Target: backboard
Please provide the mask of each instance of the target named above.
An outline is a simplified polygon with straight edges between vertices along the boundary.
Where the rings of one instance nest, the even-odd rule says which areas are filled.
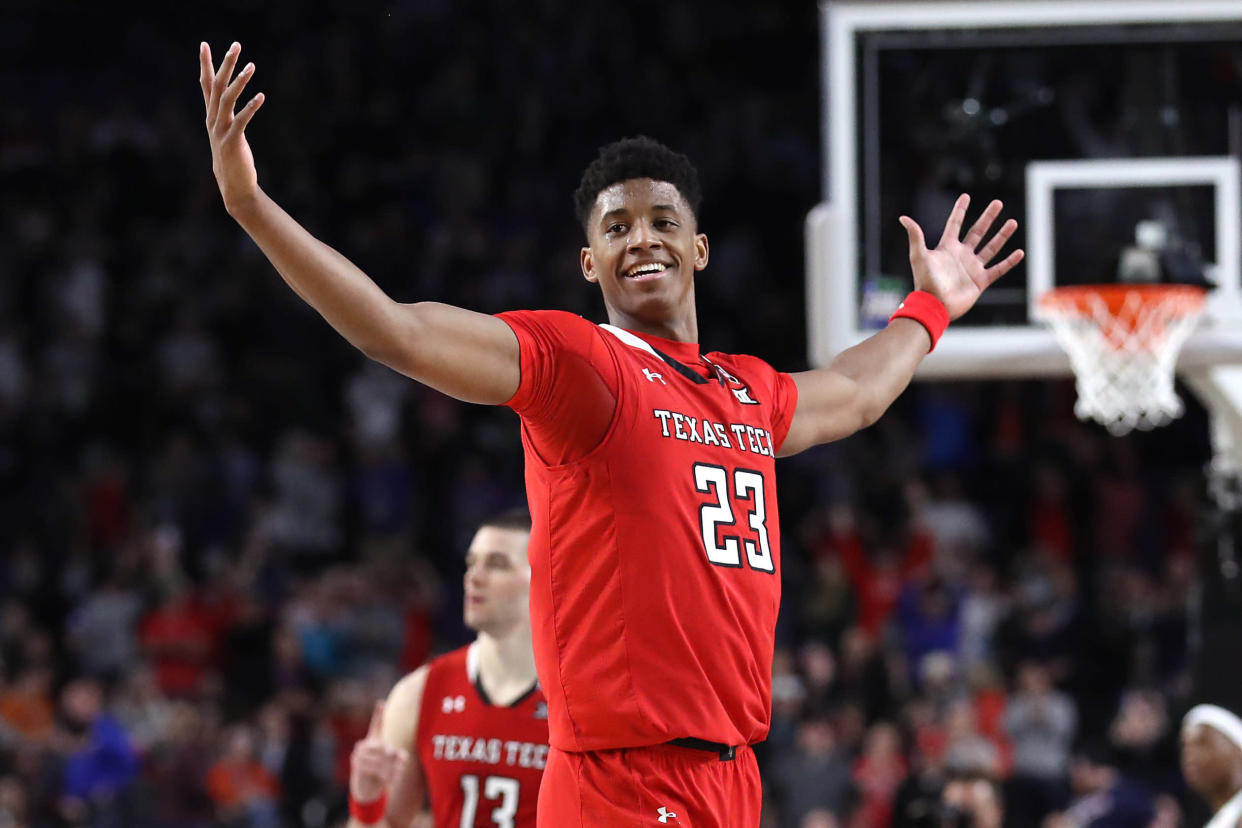
[[[1234,0],[1128,0],[992,2],[848,2],[823,3],[825,199],[807,218],[808,317],[811,362],[820,366],[882,325],[910,286],[904,233],[895,218],[911,214],[934,240],[958,191],[974,195],[971,218],[995,196],[1022,225],[1012,244],[1027,249],[1027,261],[986,293],[979,306],[953,324],[918,376],[933,379],[1069,375],[1070,363],[1049,332],[1031,314],[1039,295],[1057,285],[1116,281],[1126,270],[1141,225],[1175,240],[1182,271],[1173,281],[1207,280],[1215,285],[1204,322],[1183,349],[1181,368],[1208,366],[1242,356],[1242,219],[1238,155],[1242,150],[1242,4]]]

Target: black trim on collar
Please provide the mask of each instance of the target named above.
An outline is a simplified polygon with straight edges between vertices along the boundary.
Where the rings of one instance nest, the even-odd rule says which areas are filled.
[[[698,384],[708,384],[709,380],[701,376],[681,362],[657,349],[652,346],[652,351],[665,362],[684,377]]]
[[[515,708],[525,701],[537,691],[540,686],[537,679],[530,688],[505,707],[510,708]],[[498,707],[490,698],[484,689],[481,679],[481,673],[475,677],[474,685],[477,692],[481,699],[487,706]]]

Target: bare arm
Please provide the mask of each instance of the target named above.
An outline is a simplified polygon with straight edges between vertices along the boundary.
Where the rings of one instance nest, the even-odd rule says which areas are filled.
[[[417,756],[415,739],[428,668],[423,666],[399,681],[393,688],[386,700],[378,703],[367,737],[356,745],[351,756],[350,796],[357,802],[373,802],[386,792],[388,796],[385,814],[381,824],[385,828],[411,828],[426,802],[425,780]],[[348,828],[374,828],[351,818],[347,824]]]
[[[393,781],[390,790],[386,819],[389,828],[410,828],[417,816],[427,806],[427,794],[424,774],[418,758],[415,742],[423,692],[429,668],[424,666],[405,677],[395,685],[388,698],[388,704],[408,713],[390,721],[386,720],[383,733],[385,742],[394,746],[407,745],[410,751],[410,759]]]
[[[259,188],[253,157],[243,131],[265,100],[260,92],[235,113],[236,102],[255,71],[250,63],[233,77],[241,46],[233,44],[216,71],[208,45],[200,45],[200,74],[215,174],[227,210],[250,236],[292,289],[352,344],[368,356],[412,378],[464,401],[493,404],[503,403],[516,392],[520,378],[518,340],[506,324],[495,317],[437,303],[399,304],[386,295],[369,277],[338,252],[312,236]]]
[[[874,423],[910,382],[915,370],[930,346],[930,338],[923,326],[911,319],[898,319],[873,336],[842,352],[826,368],[792,374],[798,389],[798,403],[790,429],[780,451],[782,457],[794,454],[811,446],[845,437]]]
[[[783,457],[849,435],[875,422],[905,389],[932,343],[926,330],[916,321],[901,317],[870,338],[841,353],[827,367],[792,375],[800,394],[791,426],[780,452]],[[1023,259],[1023,251],[1017,250],[995,265],[988,267],[1018,226],[1011,218],[983,245],[984,239],[1004,205],[993,200],[963,238],[959,238],[970,198],[963,194],[956,202],[936,249],[927,249],[921,228],[907,216],[900,219],[909,236],[910,259],[916,289],[931,293],[943,302],[951,319],[957,319],[973,306],[984,289]]]

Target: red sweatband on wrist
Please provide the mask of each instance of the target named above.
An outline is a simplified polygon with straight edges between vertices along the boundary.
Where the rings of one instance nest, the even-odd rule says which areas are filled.
[[[930,293],[916,290],[907,295],[907,296],[890,318],[889,323],[898,318],[909,318],[918,322],[925,328],[931,339],[931,347],[928,351],[929,354],[935,347],[950,321],[947,309],[939,299]]]
[[[363,803],[356,801],[351,792],[349,799],[349,811],[351,818],[364,825],[374,825],[379,823],[385,815],[387,800],[387,792],[385,791],[375,800]]]

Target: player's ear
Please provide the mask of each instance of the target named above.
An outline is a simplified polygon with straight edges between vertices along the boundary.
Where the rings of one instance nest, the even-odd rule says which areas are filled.
[[[599,278],[595,271],[592,249],[588,246],[584,246],[581,250],[580,255],[580,264],[584,277],[588,282],[597,283]]]
[[[707,236],[703,233],[698,233],[695,237],[695,249],[694,268],[697,272],[705,269],[707,265],[709,257],[709,248]]]

